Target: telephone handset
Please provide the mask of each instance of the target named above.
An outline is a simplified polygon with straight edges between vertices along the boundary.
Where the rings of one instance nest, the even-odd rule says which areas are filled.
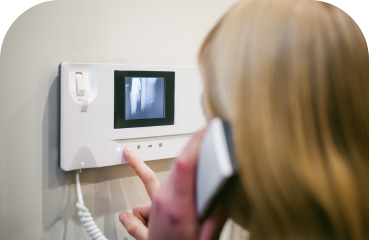
[[[210,123],[205,134],[200,148],[197,166],[196,185],[196,207],[197,215],[202,222],[211,212],[217,203],[226,193],[227,186],[231,184],[237,174],[237,168],[231,131],[231,127],[227,122],[223,121],[219,118],[214,118]]]

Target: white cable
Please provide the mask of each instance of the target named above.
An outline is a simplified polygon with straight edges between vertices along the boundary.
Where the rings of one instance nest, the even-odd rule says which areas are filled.
[[[79,175],[80,170],[76,170],[76,184],[77,188],[78,202],[77,201],[76,206],[79,210],[78,215],[86,231],[93,240],[107,240],[107,239],[101,231],[96,225],[96,224],[91,216],[91,213],[90,213],[88,208],[85,207],[83,200],[83,198],[80,184]]]

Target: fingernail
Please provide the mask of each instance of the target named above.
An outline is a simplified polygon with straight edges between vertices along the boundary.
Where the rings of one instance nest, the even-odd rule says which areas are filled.
[[[128,146],[127,145],[124,149],[124,153],[132,154],[130,153],[132,153],[132,149]]]
[[[119,216],[121,222],[123,223],[128,217],[128,215],[124,212],[120,214],[120,218]]]

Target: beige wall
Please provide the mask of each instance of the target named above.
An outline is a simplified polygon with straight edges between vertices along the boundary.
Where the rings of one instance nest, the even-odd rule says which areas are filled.
[[[236,0],[188,0],[184,1],[168,0],[82,0],[66,1],[60,0],[37,5],[21,15],[10,28],[2,45],[0,63],[0,239],[88,239],[77,218],[75,204],[76,200],[74,172],[63,172],[58,168],[59,144],[59,97],[58,66],[62,61],[117,63],[157,65],[196,65],[197,52],[201,42],[206,34],[224,12],[233,4]],[[82,186],[85,202],[90,209],[98,225],[109,239],[132,239],[117,220],[120,212],[129,210],[135,205],[149,200],[142,184],[129,165],[84,170],[81,176]],[[154,169],[161,181],[166,178],[172,159],[149,162],[149,166]]]

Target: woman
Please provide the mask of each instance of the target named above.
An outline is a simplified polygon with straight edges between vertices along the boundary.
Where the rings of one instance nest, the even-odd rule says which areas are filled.
[[[132,235],[138,239],[214,239],[219,237],[220,230],[226,218],[230,217],[250,231],[250,239],[369,239],[369,233],[369,67],[368,50],[364,37],[356,23],[343,11],[329,4],[307,0],[246,0],[238,3],[227,12],[206,38],[200,52],[199,59],[204,81],[204,107],[208,119],[219,117],[229,122],[232,127],[239,170],[239,181],[206,222],[200,225],[196,219],[194,194],[197,153],[202,137],[202,132],[197,133],[175,162],[174,168],[168,180],[160,187],[154,173],[129,149],[125,149],[125,156],[143,181],[152,200],[152,204],[133,208],[133,214],[121,213],[120,220]]]

